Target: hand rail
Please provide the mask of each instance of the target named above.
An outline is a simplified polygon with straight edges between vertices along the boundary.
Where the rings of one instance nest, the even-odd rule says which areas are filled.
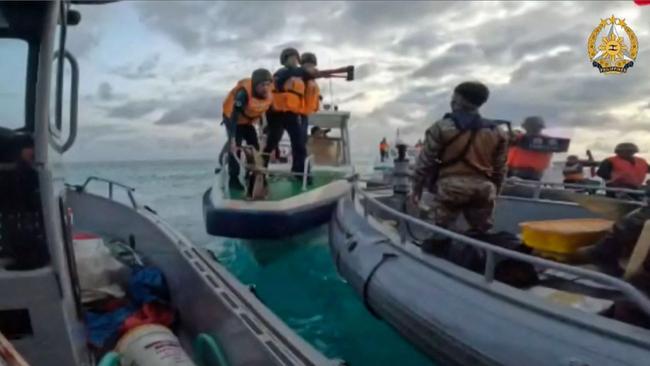
[[[492,282],[494,277],[494,256],[498,255],[532,264],[544,268],[557,270],[595,281],[615,288],[635,303],[645,314],[650,316],[650,300],[642,293],[629,283],[605,274],[586,269],[580,268],[517,252],[493,245],[443,228],[418,219],[394,209],[372,197],[356,182],[352,190],[359,196],[365,199],[362,205],[364,217],[368,215],[368,204],[371,203],[378,208],[398,218],[399,227],[406,223],[421,227],[428,231],[439,234],[473,247],[485,250],[487,257],[487,264],[483,275],[486,283]]]
[[[633,202],[648,202],[648,192],[641,190],[637,190],[622,188],[609,187],[601,185],[590,185],[570,183],[549,182],[514,179],[510,178],[505,182],[508,186],[521,186],[534,188],[533,198],[540,198],[541,192],[543,188],[568,189],[579,189],[585,191],[591,191],[593,192],[600,191],[598,195],[602,195],[602,192],[623,193],[621,194],[635,195],[633,196],[621,197],[615,197],[616,199]],[[634,200],[634,196],[639,196],[642,198],[639,200]]]
[[[69,134],[67,139],[61,146],[54,140],[52,144],[55,150],[61,154],[69,150],[76,140],[78,125],[78,101],[79,79],[79,69],[77,60],[70,52],[66,51],[62,55],[57,51],[53,57],[61,59],[60,63],[64,59],[68,60],[71,68],[70,105],[70,121]],[[62,97],[63,88],[62,84],[63,82],[62,69],[60,68],[57,78],[56,102],[55,121],[57,131],[57,135],[60,131],[62,126],[62,111],[63,95]]]
[[[132,206],[136,210],[139,206],[133,194],[135,188],[126,185],[112,180],[95,176],[89,176],[82,185],[78,187],[80,191],[85,192],[87,187],[90,183],[94,181],[106,183],[108,184],[108,198],[113,200],[113,196],[114,186],[120,187],[126,191]]]
[[[591,185],[571,183],[554,182],[540,181],[536,181],[520,179],[514,179],[510,178],[505,181],[509,184],[529,186],[542,188],[546,186],[550,187],[567,188],[572,188],[590,190],[601,190],[609,192],[613,192],[628,193],[640,195],[644,195],[647,193],[643,190],[636,190],[632,189],[622,188],[609,187],[601,185]]]

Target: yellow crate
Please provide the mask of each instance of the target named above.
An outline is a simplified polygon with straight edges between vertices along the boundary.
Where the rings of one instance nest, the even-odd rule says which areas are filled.
[[[525,245],[544,252],[550,252],[558,254],[570,254],[574,253],[581,247],[592,245],[606,234],[608,230],[612,227],[613,221],[601,219],[564,219],[562,220],[550,220],[525,222],[518,224],[522,230],[522,238]]]

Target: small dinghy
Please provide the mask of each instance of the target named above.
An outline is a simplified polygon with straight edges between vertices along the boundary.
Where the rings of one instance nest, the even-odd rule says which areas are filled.
[[[309,155],[304,166],[311,166],[311,180],[307,179],[306,171],[301,175],[290,174],[288,164],[271,164],[264,173],[267,184],[267,195],[261,199],[251,199],[248,184],[246,190],[229,189],[227,164],[221,164],[225,168],[218,172],[213,186],[206,191],[203,197],[203,211],[206,230],[210,235],[250,239],[275,239],[290,236],[328,222],[338,199],[347,194],[350,189],[353,169],[350,163],[349,136],[347,125],[350,116],[349,112],[323,111],[310,116],[309,124],[330,131],[330,136],[310,136],[307,145]],[[239,171],[245,174],[246,170],[243,166]]]
[[[331,252],[337,268],[373,314],[387,322],[405,337],[440,364],[469,365],[646,365],[650,355],[650,330],[615,319],[612,315],[620,301],[630,305],[645,317],[650,316],[650,301],[646,295],[623,280],[583,267],[552,261],[533,255],[531,251],[515,250],[501,243],[497,245],[439,228],[404,212],[407,185],[390,190],[367,190],[359,183],[354,186],[352,195],[340,200],[329,227]],[[596,216],[575,203],[523,198],[502,197],[496,208],[496,230],[518,243],[519,223],[553,219],[582,219]],[[427,254],[420,248],[434,233],[438,239],[448,240],[450,253],[456,253],[456,257]],[[477,253],[472,262],[465,261],[465,253]],[[474,266],[477,257],[483,259]]]

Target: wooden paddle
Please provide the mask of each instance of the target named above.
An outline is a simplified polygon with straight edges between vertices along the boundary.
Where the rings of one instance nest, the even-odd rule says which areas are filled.
[[[563,191],[562,195],[586,209],[605,218],[616,221],[641,206],[632,202],[628,202],[608,197],[590,195],[567,191]]]
[[[635,246],[629,261],[627,265],[624,277],[626,279],[630,279],[636,274],[643,269],[643,264],[645,260],[650,252],[650,220],[645,222],[643,229]]]
[[[10,342],[0,333],[0,365],[17,366],[29,366],[29,365],[16,350]]]

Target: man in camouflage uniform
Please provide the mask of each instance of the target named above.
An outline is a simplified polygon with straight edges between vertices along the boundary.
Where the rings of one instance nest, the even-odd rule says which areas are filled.
[[[506,174],[507,134],[496,125],[482,118],[479,113],[478,108],[488,100],[489,92],[486,86],[477,82],[465,82],[458,85],[454,90],[451,102],[451,112],[435,123],[426,131],[424,144],[416,164],[413,187],[412,199],[416,204],[420,199],[425,186],[432,187],[431,192],[435,193],[433,210],[435,225],[451,229],[461,212],[464,216],[471,229],[478,232],[487,232],[493,226],[493,214],[496,197],[502,186]]]

